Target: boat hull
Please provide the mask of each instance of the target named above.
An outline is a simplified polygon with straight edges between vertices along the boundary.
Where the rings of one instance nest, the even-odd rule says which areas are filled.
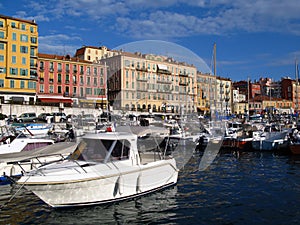
[[[116,173],[115,169],[110,173],[98,173],[98,177],[85,177],[84,173],[78,176],[77,175],[77,180],[71,179],[67,179],[63,182],[58,178],[56,183],[55,178],[48,182],[41,177],[40,182],[36,178],[34,181],[29,178],[25,183],[26,188],[30,190],[47,204],[53,207],[68,207],[90,205],[109,203],[139,196],[176,184],[178,176],[178,171],[176,168],[176,163],[174,159],[169,159],[167,160],[159,161],[143,165],[139,165],[124,169]],[[111,165],[111,168],[116,168]]]
[[[289,148],[292,154],[299,155],[300,155],[300,144],[290,144]]]

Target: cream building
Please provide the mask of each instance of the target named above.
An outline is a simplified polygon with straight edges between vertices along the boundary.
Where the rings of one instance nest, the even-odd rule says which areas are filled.
[[[104,58],[100,61],[108,66],[108,84],[109,100],[115,109],[138,111],[184,113],[196,112],[197,100],[197,84],[196,80],[197,70],[194,66],[178,62],[170,58],[149,54],[123,52],[119,52],[111,57]]]

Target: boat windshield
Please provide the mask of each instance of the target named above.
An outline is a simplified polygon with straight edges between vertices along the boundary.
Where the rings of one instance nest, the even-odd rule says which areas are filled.
[[[85,139],[81,141],[76,149],[70,157],[71,159],[76,160],[90,161],[101,162],[105,162],[114,160],[118,160],[127,159],[129,156],[130,145],[129,141],[125,139],[121,140],[113,140],[93,139]]]

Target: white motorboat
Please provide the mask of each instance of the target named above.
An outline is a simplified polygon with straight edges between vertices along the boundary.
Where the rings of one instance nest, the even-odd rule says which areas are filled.
[[[1,144],[0,147],[0,155],[3,154],[20,152],[25,151],[31,151],[31,150],[47,146],[53,144],[54,142],[53,140],[45,138],[46,139],[38,138],[31,138],[23,136],[18,136],[11,141],[5,144]]]
[[[67,160],[46,165],[30,172],[21,177],[17,184],[23,185],[30,190],[47,204],[53,207],[66,207],[109,203],[143,195],[176,184],[178,176],[178,169],[174,158],[157,152],[148,152],[142,153],[137,150],[137,135],[126,133],[108,132],[100,134],[86,134],[79,143],[77,148]]]
[[[37,142],[36,148],[32,149],[29,151],[12,152],[10,153],[0,154],[0,185],[4,185],[10,183],[11,178],[17,178],[26,172],[45,164],[59,160],[63,159],[69,155],[76,149],[77,145],[75,142],[66,142],[54,143],[51,139],[49,143],[48,140],[40,139],[42,144],[44,141],[49,145],[41,145]],[[37,141],[34,139],[27,138],[30,139],[28,143],[33,147],[34,142],[29,142],[33,140]]]
[[[43,136],[43,137],[47,136],[48,132],[53,128],[53,124],[43,124],[34,123],[30,124],[25,124],[22,126],[18,126],[15,128],[17,132],[18,130],[26,135],[31,136]]]

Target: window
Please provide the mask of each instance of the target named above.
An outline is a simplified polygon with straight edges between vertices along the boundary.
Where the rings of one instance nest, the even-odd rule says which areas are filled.
[[[0,31],[0,38],[4,39],[5,35],[4,36],[4,32]]]
[[[96,85],[97,87],[97,78],[94,78],[94,83],[93,81],[95,87]]]
[[[6,68],[4,67],[0,67],[0,73],[6,73]]]
[[[28,47],[26,46],[20,46],[20,52],[23,53],[28,53]]]
[[[23,89],[25,88],[25,81],[21,81],[20,84],[20,88]]]
[[[62,87],[60,86],[58,86],[58,93],[62,93]]]
[[[16,23],[15,22],[11,22],[11,26],[12,28],[16,28]]]
[[[12,56],[12,64],[16,64],[16,56]]]
[[[40,88],[38,89],[40,89],[40,93],[44,93],[44,84],[40,84]]]
[[[97,68],[94,68],[94,75],[97,75]]]
[[[90,88],[86,88],[86,94],[91,95],[92,93],[92,89]]]
[[[34,33],[34,27],[32,25],[30,28],[30,32],[33,33]]]
[[[53,73],[54,67],[53,62],[50,62],[50,71],[51,69],[50,73],[52,71]]]
[[[28,42],[28,35],[22,34],[21,33],[20,38],[21,42]]]
[[[58,74],[57,76],[57,80],[60,84],[61,82],[61,74]]]
[[[0,87],[4,87],[4,80],[2,79],[0,79]]]
[[[35,49],[37,48],[30,48],[30,56],[36,57],[36,54],[35,51],[36,53]]]
[[[125,60],[124,65],[125,63],[125,67],[130,67],[130,61],[129,60]]]
[[[28,75],[28,70],[26,69],[20,69],[20,75],[24,76]]]
[[[87,75],[90,75],[90,67],[87,67]]]
[[[14,88],[15,87],[15,83],[14,80],[10,80],[10,88]]]
[[[12,44],[12,52],[16,52],[16,45],[14,44]]]
[[[10,68],[10,74],[13,75],[18,75],[18,69],[16,68]]]
[[[0,50],[4,50],[4,43],[0,43]]]
[[[44,69],[44,62],[42,61],[40,61],[40,69]]]
[[[36,82],[28,81],[28,88],[31,89],[36,89]]]
[[[87,85],[90,85],[91,81],[91,78],[89,77],[87,77]]]
[[[4,55],[0,55],[0,62],[4,62]]]
[[[17,34],[13,32],[12,35],[12,39],[13,41],[17,41]]]
[[[22,57],[22,64],[25,65],[26,65],[26,57]],[[34,64],[33,62],[32,64]]]
[[[34,37],[29,38],[31,39],[31,43],[36,44],[37,43],[37,39],[38,38]]]
[[[22,30],[26,30],[26,25],[25,24],[21,24],[21,28]]]
[[[103,85],[104,83],[104,79],[102,78],[100,78],[100,85]]]
[[[0,21],[0,27],[4,27],[4,25],[3,21]]]
[[[63,64],[59,63],[57,65],[58,72],[61,72],[62,70],[62,65]]]
[[[49,91],[50,93],[54,93],[53,89],[54,91],[53,85],[50,85],[49,87]]]

